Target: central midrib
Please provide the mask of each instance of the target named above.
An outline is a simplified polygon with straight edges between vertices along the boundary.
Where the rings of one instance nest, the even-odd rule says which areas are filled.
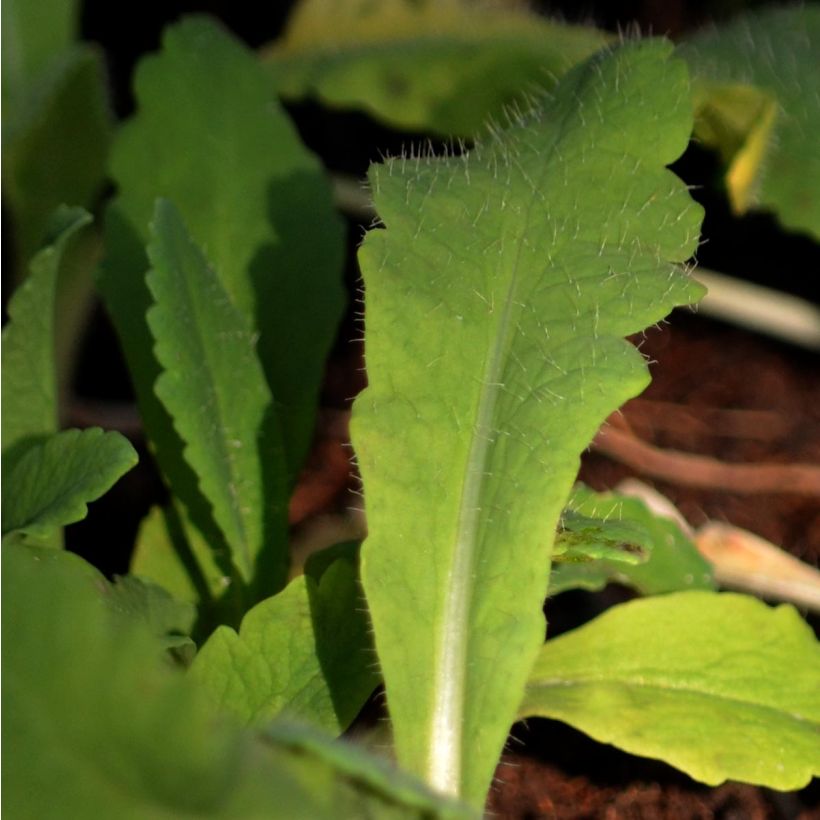
[[[454,559],[449,575],[442,634],[435,674],[435,705],[433,713],[428,780],[434,787],[446,793],[460,794],[464,695],[468,638],[466,626],[472,598],[473,573],[480,508],[479,504],[490,446],[496,400],[500,389],[499,381],[511,326],[518,267],[516,259],[502,314],[496,329],[495,340],[487,357],[481,384],[476,424],[465,468],[465,477],[459,511]]]

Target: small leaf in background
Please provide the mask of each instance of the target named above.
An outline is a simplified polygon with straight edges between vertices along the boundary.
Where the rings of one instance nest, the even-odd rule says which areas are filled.
[[[581,514],[571,508],[565,508],[561,516],[560,527],[555,539],[552,554],[552,562],[583,563],[603,559],[632,565],[642,563],[648,559],[651,548],[651,540],[648,531],[636,521],[589,516]]]
[[[110,169],[120,191],[106,218],[108,257],[101,273],[101,289],[121,337],[150,437],[156,446],[158,460],[173,488],[190,508],[196,508],[186,471],[179,464],[179,443],[167,428],[167,419],[155,405],[152,392],[157,370],[143,316],[151,300],[141,280],[148,263],[140,246],[145,244],[156,197],[166,197],[177,205],[195,242],[205,251],[228,294],[259,338],[257,349],[274,398],[283,429],[290,483],[294,482],[312,440],[317,402],[324,366],[344,304],[342,282],[344,239],[342,220],[333,212],[331,189],[316,158],[303,147],[255,55],[214,21],[191,17],[169,28],[164,34],[162,52],[144,59],[136,71],[135,89],[139,110],[118,134]]]
[[[9,321],[2,331],[2,430],[3,470],[8,478],[15,464],[29,447],[57,431],[58,416],[55,329],[55,308],[59,279],[67,252],[92,218],[82,210],[65,208],[55,213],[54,240],[39,252],[31,262],[29,276],[12,295],[8,305]]]
[[[674,522],[654,514],[640,500],[615,493],[596,493],[579,484],[573,491],[567,509],[572,513],[606,520],[603,532],[616,538],[635,538],[634,543],[648,551],[647,559],[641,562],[625,563],[622,556],[601,555],[597,560],[581,563],[566,562],[554,565],[550,577],[549,594],[554,595],[569,589],[579,588],[594,591],[602,589],[607,583],[613,582],[632,587],[642,594],[649,595],[688,589],[711,589],[715,586],[710,565]]]
[[[727,100],[727,86],[740,83],[754,86],[776,102],[776,111],[762,107],[757,120],[749,122],[748,140],[735,152],[727,172],[727,184],[733,204],[740,211],[752,206],[774,210],[784,227],[807,232],[820,239],[820,110],[820,8],[795,5],[748,13],[727,24],[695,36],[679,50],[702,85],[699,95],[702,105],[708,105],[705,127],[698,127],[698,135],[725,153],[731,152],[731,140],[736,140],[738,109],[749,102],[747,91],[732,105]],[[728,122],[723,134],[714,129],[714,119],[722,117]]]
[[[4,109],[9,102],[12,107],[27,90],[28,86],[54,57],[67,47],[74,39],[79,18],[77,0],[40,0],[36,4],[25,0],[7,0],[2,5],[2,76]]]
[[[51,544],[60,528],[83,519],[87,514],[87,504],[103,495],[120,477],[137,463],[138,457],[130,443],[119,433],[90,428],[85,430],[67,430],[53,435],[44,442],[29,448],[5,478],[2,499],[2,531],[4,539],[10,535],[36,544]]]
[[[140,524],[130,565],[130,573],[160,585],[175,598],[203,608],[213,604],[225,590],[230,579],[226,577],[214,559],[213,551],[197,529],[193,527],[175,507],[153,507]]]
[[[698,780],[713,785],[732,779],[783,790],[800,789],[820,772],[820,648],[812,632],[793,607],[785,604],[773,609],[749,596],[692,591],[638,600],[614,607],[579,629],[546,642],[533,669],[519,717],[543,716],[565,721],[602,742],[611,743],[631,753],[662,759]]]
[[[6,749],[14,749],[3,765],[3,809],[9,816],[38,818],[54,816],[55,805],[65,820],[85,820],[102,809],[107,816],[130,819],[196,817],[230,820],[292,820],[303,816],[318,820],[357,820],[363,817],[414,819],[469,816],[462,808],[439,799],[383,763],[341,746],[337,749],[314,730],[272,724],[262,734],[240,733],[224,715],[216,716],[192,680],[161,660],[162,647],[139,617],[132,623],[112,609],[105,579],[88,564],[71,553],[12,545],[2,550],[2,620],[4,656],[2,740]]]
[[[5,112],[3,147],[3,194],[10,207],[15,234],[16,268],[20,272],[42,242],[51,213],[62,203],[92,209],[105,183],[105,169],[112,128],[101,57],[92,47],[77,45],[64,51],[48,64],[28,90],[25,99],[11,112]]]
[[[356,562],[348,556],[336,560],[319,575],[297,576],[281,593],[258,604],[245,615],[238,633],[228,627],[220,626],[199,651],[191,671],[218,707],[236,715],[243,723],[260,725],[281,713],[304,720],[333,733],[345,731],[379,682],[366,612],[359,588]]]
[[[153,236],[148,252],[153,266],[146,280],[156,302],[146,316],[155,340],[155,356],[164,368],[156,383],[156,393],[172,417],[176,431],[185,443],[184,456],[196,473],[202,493],[213,506],[213,514],[231,550],[232,560],[245,584],[257,581],[260,589],[270,592],[281,588],[286,578],[289,560],[286,531],[287,486],[281,430],[273,413],[273,401],[255,351],[255,336],[245,316],[232,303],[222,283],[188,233],[178,212],[168,200],[158,200],[152,227]]]
[[[522,6],[464,1],[442,3],[393,0],[367,4],[357,0],[303,0],[296,6],[283,37],[262,53],[276,88],[287,98],[314,96],[330,106],[364,109],[394,127],[468,137],[480,132],[488,118],[501,116],[508,104],[526,102],[526,95],[537,89],[551,88],[566,71],[604,45],[610,36],[593,28],[566,25],[544,19]]]
[[[362,571],[400,764],[440,789],[481,806],[545,631],[542,608],[547,586],[552,542],[583,451],[606,416],[645,387],[649,377],[641,355],[621,338],[662,318],[677,304],[697,301],[703,290],[674,265],[694,253],[702,213],[679,180],[666,168],[686,147],[693,122],[686,65],[670,57],[671,45],[650,40],[600,54],[566,74],[542,114],[497,134],[468,155],[448,158],[399,158],[371,171],[376,209],[387,229],[369,232],[359,256],[366,287],[368,387],[354,404],[352,438],[364,482],[369,534],[362,550]]]

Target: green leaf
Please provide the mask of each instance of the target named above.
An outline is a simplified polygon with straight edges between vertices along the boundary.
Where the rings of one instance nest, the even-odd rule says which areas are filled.
[[[143,315],[150,301],[141,279],[147,266],[143,250],[156,197],[166,197],[178,206],[195,242],[204,249],[229,296],[259,336],[258,352],[282,422],[290,480],[294,482],[313,436],[316,406],[325,363],[344,304],[341,276],[344,250],[342,222],[332,210],[331,190],[316,159],[301,145],[295,130],[275,98],[266,74],[252,53],[212,21],[192,17],[166,30],[161,53],[142,60],[135,78],[138,113],[119,132],[110,167],[120,192],[106,219],[108,259],[102,272],[101,287],[123,343],[149,433],[156,446],[160,465],[201,526],[186,471],[179,466],[179,443],[167,429],[167,419],[153,403],[152,391],[157,372]]]
[[[203,607],[209,606],[223,593],[231,578],[227,579],[214,559],[213,552],[198,530],[192,526],[173,505],[165,508],[153,507],[140,525],[130,566],[130,573],[160,585],[177,599]]]
[[[61,527],[83,519],[87,514],[87,504],[103,495],[120,477],[138,462],[137,454],[128,441],[119,433],[90,428],[85,430],[68,430],[55,434],[42,443],[29,448],[6,478],[2,501],[3,537],[10,535],[40,544],[49,543]]]
[[[625,563],[622,556],[600,555],[598,560],[581,563],[562,563],[552,568],[548,594],[553,595],[569,589],[580,588],[594,591],[602,589],[607,583],[614,582],[630,586],[642,594],[649,595],[689,589],[711,589],[715,586],[711,566],[675,523],[652,513],[640,500],[612,493],[596,493],[579,484],[570,498],[568,509],[576,515],[589,516],[606,521],[606,531],[609,536],[617,538],[635,538],[634,543],[648,552],[647,560],[630,564]]]
[[[556,536],[552,552],[552,561],[565,563],[588,562],[605,559],[615,562],[633,565],[645,562],[649,556],[650,538],[646,529],[634,521],[596,517],[581,514],[570,508],[566,508],[561,515],[560,528]]]
[[[398,818],[466,817],[459,807],[440,800],[378,762],[340,746],[338,751],[314,731],[273,724],[262,734],[239,733],[225,716],[215,716],[192,680],[161,659],[160,646],[140,618],[132,622],[112,608],[105,578],[72,553],[12,546],[2,551],[2,615],[4,664],[2,733],[5,749],[15,749],[3,765],[4,810],[11,817],[32,819],[52,816],[57,805],[61,819],[84,820],[103,809],[106,815],[132,820],[198,817],[238,820],[313,818],[317,820],[356,820],[363,817]]]
[[[564,720],[600,741],[611,743],[631,753],[663,759],[698,780],[713,785],[732,779],[784,790],[799,789],[820,772],[820,701],[817,696],[817,683],[820,678],[820,649],[811,631],[793,607],[785,605],[772,609],[749,596],[692,591],[635,601],[615,607],[581,628],[546,643],[533,669],[518,716],[543,716]]]
[[[146,279],[156,302],[146,317],[156,342],[154,355],[164,368],[156,383],[155,392],[173,418],[176,431],[185,442],[184,456],[199,478],[201,492],[213,506],[213,514],[232,552],[232,560],[246,584],[258,579],[262,590],[280,589],[287,572],[286,505],[287,491],[281,430],[273,413],[273,401],[255,351],[255,336],[245,316],[231,303],[222,283],[188,233],[178,212],[168,200],[157,200],[149,254],[153,268]]]
[[[784,226],[820,237],[820,105],[820,9],[809,5],[768,9],[746,14],[726,25],[697,35],[680,49],[700,82],[701,117],[697,135],[730,156],[726,179],[732,203],[739,212],[753,206],[774,210]],[[737,84],[752,85],[766,96],[749,99],[753,92],[737,89]],[[738,141],[739,126],[746,125],[746,140]]]
[[[579,456],[607,415],[646,386],[649,377],[641,355],[621,338],[661,318],[676,304],[696,301],[703,290],[672,263],[684,261],[696,248],[701,212],[680,181],[664,167],[685,149],[692,125],[687,71],[665,42],[651,41],[599,55],[567,74],[540,116],[524,122],[462,157],[399,159],[371,172],[376,209],[388,229],[369,233],[360,255],[367,296],[367,359],[369,386],[354,406],[352,437],[364,481],[369,535],[363,548],[362,573],[401,764],[440,789],[481,805],[544,633],[543,606],[555,529],[579,466]]]
[[[2,5],[2,72],[4,109],[9,102],[13,105],[27,91],[27,86],[51,60],[73,41],[78,20],[78,0],[40,0],[36,4],[24,0],[7,0]]]
[[[105,166],[111,134],[111,123],[101,58],[97,51],[87,46],[75,46],[62,53],[41,72],[27,93],[24,101],[11,112],[4,124],[3,147],[3,193],[13,216],[18,271],[29,260],[41,243],[51,214],[61,203],[91,208],[100,194],[105,178]]]
[[[111,588],[110,604],[126,617],[133,620],[140,619],[147,625],[151,633],[168,649],[176,649],[186,651],[195,650],[195,646],[189,636],[193,628],[196,615],[195,607],[188,602],[176,599],[162,587],[148,581],[130,575],[117,578],[115,583]]]
[[[219,627],[201,649],[192,667],[192,673],[219,707],[236,715],[243,723],[259,725],[282,713],[305,720],[334,733],[345,731],[378,684],[368,620],[359,589],[356,561],[340,557],[317,578],[306,576],[297,577],[279,594],[260,603],[245,615],[238,634],[228,627]]]
[[[29,276],[13,294],[8,305],[9,321],[2,333],[2,435],[3,469],[7,476],[19,458],[31,446],[57,431],[57,383],[55,359],[55,307],[58,282],[67,252],[75,243],[84,226],[90,223],[91,217],[80,209],[64,209],[55,214],[60,226],[55,228],[53,241],[36,255],[31,263]]]
[[[527,102],[527,94],[536,89],[555,86],[558,77],[606,43],[609,36],[595,29],[550,22],[523,7],[475,2],[421,3],[404,0],[365,4],[359,0],[302,0],[289,22],[284,37],[263,55],[278,91],[290,98],[313,95],[332,106],[362,108],[395,127],[471,137],[481,131],[488,118],[501,116],[508,105]]]

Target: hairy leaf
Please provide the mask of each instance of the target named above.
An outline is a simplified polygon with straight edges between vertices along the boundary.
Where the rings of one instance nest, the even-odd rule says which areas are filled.
[[[222,283],[188,233],[175,207],[166,200],[158,200],[152,227],[153,238],[148,250],[153,268],[146,279],[156,302],[146,317],[156,342],[154,354],[164,369],[156,383],[156,393],[173,418],[176,430],[185,443],[184,456],[199,478],[201,491],[213,506],[213,514],[232,552],[232,559],[245,584],[257,579],[264,590],[279,589],[287,573],[286,508],[287,491],[281,430],[273,413],[273,401],[255,351],[256,339],[245,316],[233,305]]]
[[[85,430],[68,430],[55,434],[42,443],[29,448],[6,478],[2,500],[2,530],[4,538],[9,535],[39,544],[50,543],[61,527],[86,518],[87,504],[103,495],[120,477],[138,462],[137,454],[128,441],[119,433],[90,428]]]
[[[109,255],[100,282],[123,343],[149,433],[156,446],[161,468],[194,515],[196,526],[206,528],[186,470],[179,463],[179,442],[168,429],[168,421],[151,395],[157,373],[143,316],[150,300],[141,280],[147,264],[143,250],[156,197],[165,197],[176,203],[196,243],[204,249],[230,298],[259,336],[258,352],[281,418],[291,483],[301,466],[313,433],[316,405],[325,362],[344,303],[341,282],[343,258],[343,225],[332,209],[330,189],[315,158],[305,149],[275,97],[264,71],[251,52],[211,20],[192,17],[166,30],[161,54],[145,58],[136,72],[137,115],[119,132],[110,167],[120,195],[108,212],[106,222]]]
[[[201,649],[191,670],[218,706],[235,714],[244,723],[260,725],[281,713],[300,718],[334,733],[345,731],[378,683],[367,618],[359,590],[356,563],[341,557],[316,578],[308,575],[297,577],[281,593],[260,603],[245,615],[238,633],[228,627],[219,627]]]
[[[634,754],[663,759],[699,780],[714,785],[730,778],[785,790],[801,788],[820,772],[820,701],[817,696],[817,683],[820,678],[820,646],[793,606],[785,605],[772,609],[748,596],[691,591],[644,599],[617,606],[581,628],[546,643],[532,671],[519,717],[543,716],[564,720],[600,741],[611,743]]]
[[[505,106],[526,101],[526,95],[536,89],[554,86],[558,76],[605,44],[608,35],[594,29],[551,22],[524,9],[501,3],[477,3],[466,0],[444,3],[391,0],[374,4],[353,0],[302,0],[293,14],[283,38],[264,54],[277,89],[287,97],[317,96],[324,102],[335,106],[363,108],[395,127],[471,137],[482,129],[489,116],[502,116]]]
[[[53,241],[36,255],[30,264],[30,274],[13,295],[8,305],[9,321],[2,331],[2,435],[3,469],[7,476],[22,454],[33,444],[39,442],[57,430],[57,381],[55,359],[55,307],[58,282],[67,252],[77,240],[78,235],[91,220],[90,216],[80,209],[61,209],[56,216],[59,225],[55,225]]]
[[[698,135],[731,156],[726,179],[733,205],[741,212],[751,205],[774,210],[785,227],[806,232],[820,239],[820,107],[820,8],[796,5],[750,13],[716,29],[699,34],[680,49],[701,82],[700,100],[703,113]],[[738,142],[738,111],[746,110],[746,140]],[[750,92],[737,88],[737,84],[752,85],[769,96],[750,100]],[[747,114],[756,110],[757,116],[750,119]],[[723,127],[715,129],[715,120]]]
[[[369,387],[355,403],[352,436],[364,481],[369,534],[363,549],[362,570],[400,763],[438,788],[481,805],[544,632],[543,611],[554,531],[578,468],[579,456],[607,414],[644,388],[649,377],[640,354],[621,338],[663,317],[675,304],[695,301],[703,290],[675,267],[695,249],[701,213],[680,181],[664,167],[684,150],[692,126],[686,65],[670,57],[671,46],[657,40],[599,55],[566,75],[540,117],[519,124],[463,157],[397,159],[371,172],[376,208],[387,229],[369,233],[359,257],[365,280]]]
[[[596,493],[579,484],[572,493],[567,510],[579,514],[605,520],[604,535],[617,538],[636,538],[633,543],[647,551],[647,560],[630,564],[625,563],[622,556],[600,555],[597,560],[580,563],[561,563],[554,566],[550,577],[549,594],[554,595],[569,589],[600,590],[610,581],[626,585],[645,595],[690,589],[713,589],[714,581],[711,566],[675,523],[652,513],[640,500],[612,493]]]

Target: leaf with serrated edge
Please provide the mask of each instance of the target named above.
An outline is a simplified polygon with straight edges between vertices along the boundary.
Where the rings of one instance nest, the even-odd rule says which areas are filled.
[[[670,58],[671,46],[658,40],[599,54],[565,76],[540,118],[491,135],[466,157],[394,159],[371,173],[376,209],[387,228],[367,235],[360,257],[366,290],[368,387],[354,406],[352,438],[364,482],[369,534],[362,553],[362,570],[400,763],[439,789],[481,805],[544,633],[542,605],[546,591],[551,543],[583,451],[608,413],[644,388],[649,378],[640,353],[620,338],[664,317],[675,304],[695,301],[703,290],[677,268],[696,248],[701,212],[680,180],[664,167],[685,149],[691,129],[691,104],[685,64]]]
[[[144,351],[151,346],[143,318],[149,299],[141,280],[147,264],[140,247],[146,240],[156,197],[166,197],[177,205],[195,242],[204,249],[229,296],[259,337],[257,350],[280,416],[291,484],[295,479],[310,445],[324,366],[343,308],[344,225],[333,209],[331,189],[316,158],[303,146],[254,53],[212,20],[193,16],[166,29],[161,53],[142,60],[134,78],[138,112],[120,131],[112,153],[111,173],[120,191],[106,217],[108,257],[102,273],[102,290],[124,344],[150,437],[156,441],[160,466],[169,476],[175,492],[183,493],[186,477],[178,473],[178,443],[170,439],[150,401],[157,366]]]
[[[9,320],[2,333],[2,443],[4,471],[11,470],[14,464],[30,445],[57,431],[57,412],[55,350],[55,304],[59,274],[65,253],[84,226],[90,223],[92,217],[80,209],[61,209],[57,216],[63,226],[52,243],[38,252],[31,262],[29,276],[12,295],[8,306]]]
[[[286,574],[288,562],[284,504],[286,480],[281,432],[272,413],[274,404],[255,351],[255,337],[246,319],[232,303],[216,274],[190,236],[173,204],[162,199],[157,202],[148,253],[153,267],[146,279],[155,301],[146,318],[156,341],[154,354],[165,368],[156,383],[156,393],[174,419],[175,428],[186,444],[184,456],[198,476],[202,493],[212,503],[214,516],[231,549],[234,563],[247,584],[258,574],[258,581],[265,589],[277,589]]]
[[[518,717],[542,716],[563,720],[600,741],[610,743],[632,753],[662,759],[701,781],[715,786],[728,778],[784,790],[801,788],[820,772],[820,699],[816,696],[820,675],[820,646],[793,606],[784,605],[773,609],[749,596],[692,591],[638,600],[613,608],[586,625],[546,643],[532,671]]]
[[[55,434],[44,442],[29,449],[6,478],[2,501],[3,538],[10,535],[42,544],[50,539],[61,527],[83,519],[87,513],[87,504],[103,495],[120,477],[137,463],[138,458],[134,449],[121,434],[90,427],[85,430],[68,430]]]
[[[360,598],[355,563],[339,558],[317,580],[306,575],[296,578],[280,593],[258,604],[245,615],[238,633],[228,627],[219,627],[200,650],[191,671],[219,707],[234,714],[244,723],[260,725],[281,713],[300,718],[334,733],[346,730],[380,680],[374,669],[368,621]]]
[[[649,551],[646,562],[627,565],[621,560],[613,560],[607,555],[591,562],[554,564],[550,577],[549,594],[554,595],[569,589],[601,590],[607,583],[614,582],[629,586],[646,595],[691,589],[712,589],[715,585],[711,566],[674,522],[651,512],[641,500],[613,493],[597,493],[582,485],[576,485],[566,508],[583,515],[603,518],[609,523],[614,521],[640,528],[644,540],[636,542]]]

